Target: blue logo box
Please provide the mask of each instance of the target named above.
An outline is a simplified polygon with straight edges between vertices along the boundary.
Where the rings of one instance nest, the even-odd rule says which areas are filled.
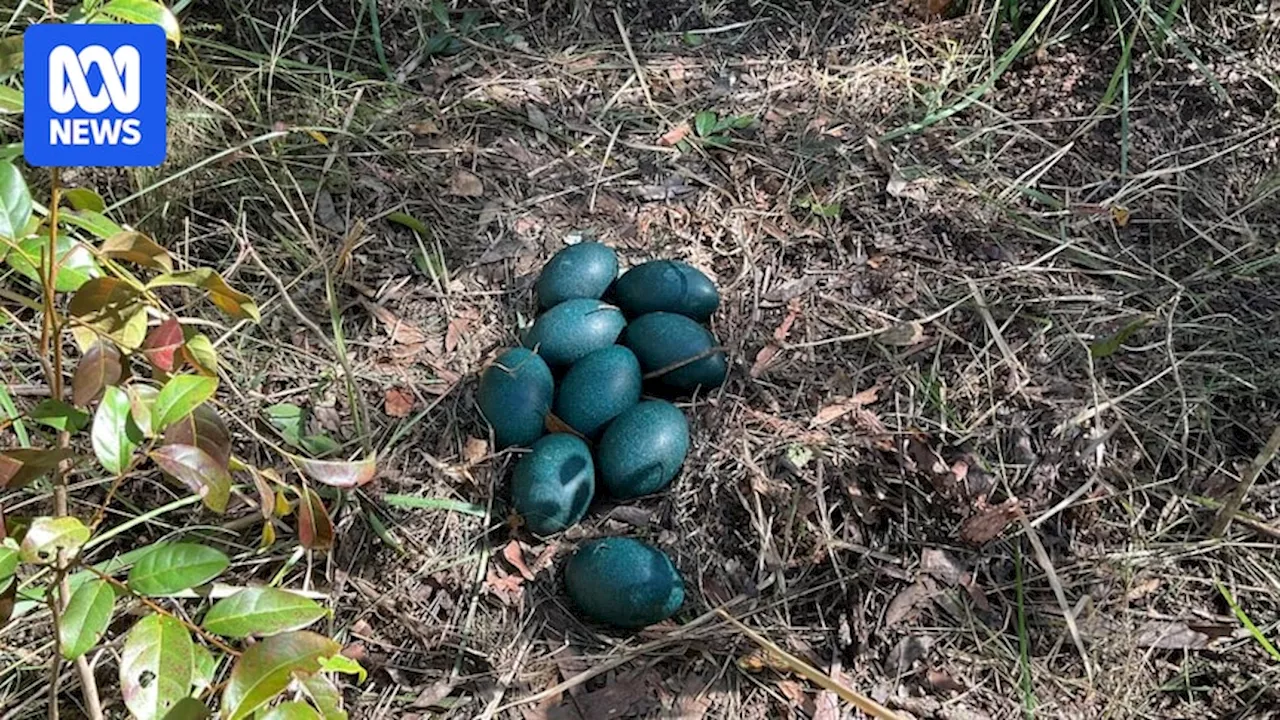
[[[39,24],[29,27],[24,34],[24,156],[32,166],[71,166],[112,167],[161,165],[166,155],[166,37],[158,25],[96,24]]]

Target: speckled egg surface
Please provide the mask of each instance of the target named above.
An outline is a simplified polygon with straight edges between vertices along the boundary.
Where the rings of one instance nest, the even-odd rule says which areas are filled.
[[[565,248],[556,253],[544,267],[535,286],[535,291],[540,309],[550,308],[567,300],[580,298],[599,299],[616,279],[619,265],[616,253],[610,248],[600,243],[583,242]]]
[[[621,341],[637,355],[644,373],[659,371],[708,352],[717,345],[715,339],[707,329],[688,317],[674,313],[656,312],[636,317],[626,328]],[[715,352],[664,373],[656,378],[663,384],[680,391],[691,391],[699,387],[709,388],[721,385],[727,374],[727,361],[723,352]]]
[[[550,366],[565,366],[570,365],[590,353],[613,344],[626,325],[625,317],[617,307],[595,299],[578,298],[565,301],[555,306],[539,317],[528,331],[522,344],[527,348],[537,348],[538,352]]]
[[[684,602],[684,587],[682,579],[668,556],[655,547],[631,538],[614,537],[585,541],[568,563],[564,572],[567,592],[577,608],[596,621],[623,628],[640,628],[660,622],[674,615]]]
[[[614,498],[625,499],[654,493],[668,486],[679,470],[688,451],[690,442],[688,422],[678,408],[666,401],[650,400],[638,404],[620,415],[608,426],[597,448],[600,481],[605,490]]]
[[[700,322],[706,322],[717,309],[720,299],[716,287],[706,275],[697,269],[683,262],[671,260],[653,260],[630,269],[618,279],[614,291],[615,300],[628,316],[633,317],[654,312],[671,312],[689,317]]]
[[[554,381],[550,370],[541,357],[525,348],[513,348],[502,353],[482,374],[479,384],[477,400],[482,413],[493,429],[496,446],[500,449],[515,445],[527,446],[543,435],[545,417],[551,407],[554,393]]]
[[[543,437],[533,444],[531,451],[516,464],[511,487],[513,507],[531,531],[541,536],[559,532],[576,523],[584,516],[593,498],[595,483],[594,465],[589,448],[581,439],[568,434],[552,434]]]
[[[573,364],[560,383],[554,405],[554,415],[587,438],[597,438],[610,421],[637,403],[641,393],[641,373],[639,363],[631,349],[618,345],[612,345],[591,353]]]

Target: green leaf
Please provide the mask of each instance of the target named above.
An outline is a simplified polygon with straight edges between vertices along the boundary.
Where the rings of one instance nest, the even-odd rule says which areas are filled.
[[[404,226],[410,229],[425,239],[431,237],[430,233],[426,225],[421,221],[414,217],[402,212],[394,212],[386,216],[387,220]]]
[[[13,538],[5,538],[0,545],[0,582],[13,576],[20,562],[20,555],[19,546]]]
[[[316,674],[302,680],[301,685],[303,692],[315,705],[319,709],[324,720],[347,720],[348,715],[343,709],[343,701],[342,694],[329,677],[321,674]]]
[[[70,601],[59,620],[58,629],[61,654],[69,661],[82,655],[98,643],[108,626],[112,616],[115,600],[115,592],[111,584],[104,580],[95,580],[80,586],[71,596]]]
[[[149,289],[172,286],[199,288],[209,291],[211,300],[218,308],[231,317],[237,319],[250,319],[256,322],[260,321],[259,309],[251,297],[234,289],[216,272],[206,267],[193,270],[167,273],[154,277],[147,285]]]
[[[1127,340],[1138,331],[1150,323],[1151,319],[1148,315],[1134,320],[1128,323],[1116,333],[1093,343],[1090,347],[1090,354],[1093,359],[1100,359],[1115,354]]]
[[[111,338],[121,346],[130,349],[137,348],[145,338],[146,328],[146,306],[138,290],[128,283],[115,277],[101,277],[90,279],[77,289],[68,306],[68,314],[79,320],[79,324]]]
[[[159,391],[153,386],[139,383],[135,383],[128,386],[126,391],[130,402],[130,415],[135,424],[145,437],[155,437],[155,433],[152,424],[152,409]]]
[[[64,235],[59,235],[55,244],[59,262],[58,274],[55,280],[55,289],[59,292],[73,292],[90,280],[101,276],[102,272],[88,249],[80,243]],[[37,283],[42,283],[40,272],[37,268],[43,266],[41,260],[47,248],[49,238],[47,234],[21,240],[5,257],[5,262],[20,274]]]
[[[160,543],[135,563],[128,576],[128,585],[133,592],[148,596],[168,595],[207,583],[223,572],[230,564],[229,558],[217,549],[193,543]]]
[[[157,24],[164,30],[166,37],[176,45],[181,42],[181,32],[176,16],[165,6],[153,0],[112,0],[100,9],[105,14],[123,22],[139,24]]]
[[[121,352],[108,341],[99,340],[89,349],[81,359],[72,378],[72,401],[76,406],[85,407],[98,398],[106,387],[118,383],[123,373]]]
[[[20,545],[20,557],[24,563],[43,564],[52,562],[60,549],[65,551],[68,558],[75,556],[90,536],[90,530],[75,516],[56,517],[41,516],[33,519]]]
[[[357,683],[363,683],[367,678],[367,671],[362,667],[358,661],[339,654],[329,657],[323,659],[321,663],[321,670],[327,672],[331,672],[357,676]]]
[[[194,690],[201,693],[212,687],[218,669],[218,661],[204,645],[195,644],[194,649],[193,686]]]
[[[290,459],[310,478],[323,484],[343,489],[350,489],[364,485],[373,479],[377,471],[376,452],[360,460],[354,461],[327,461],[315,460],[289,455]]]
[[[16,448],[0,452],[0,488],[9,489],[21,488],[55,468],[61,462],[75,455],[70,449],[62,448],[39,449],[35,448]]]
[[[300,445],[305,419],[304,411],[297,405],[290,403],[280,403],[267,407],[265,411],[268,421],[281,435],[284,440],[295,447]]]
[[[483,506],[455,500],[440,498],[434,498],[395,494],[388,494],[383,496],[383,500],[390,506],[405,509],[437,509],[457,512],[478,517],[485,517],[488,513]]]
[[[294,631],[271,636],[248,648],[238,660],[232,670],[222,697],[222,708],[227,720],[243,720],[286,689],[296,674],[311,675],[319,671],[321,658],[337,655],[340,645],[330,638],[308,631]]]
[[[308,435],[300,439],[300,447],[313,456],[324,456],[333,453],[341,446],[331,438],[325,435]]]
[[[23,112],[24,104],[24,98],[22,92],[12,87],[5,85],[0,85],[0,114],[17,114]]]
[[[106,205],[102,197],[96,192],[87,188],[72,188],[62,190],[61,196],[73,209],[78,211],[87,210],[98,213],[104,213]]]
[[[69,225],[82,229],[99,238],[105,240],[126,231],[122,227],[101,213],[93,210],[85,209],[64,212],[60,214],[61,220]]]
[[[187,338],[182,348],[183,355],[187,361],[198,373],[208,376],[217,376],[218,355],[211,340],[205,335],[201,333],[195,333]]]
[[[132,419],[129,397],[126,392],[115,386],[107,386],[100,404],[95,414],[92,431],[92,443],[96,457],[106,470],[116,475],[123,473],[130,465],[134,452],[143,440],[143,434]]]
[[[169,444],[150,452],[150,456],[163,471],[200,496],[204,505],[214,512],[220,514],[224,513],[229,499],[232,480],[228,470],[202,449],[193,445]]]
[[[60,431],[74,433],[84,428],[88,423],[90,416],[65,402],[50,398],[42,401],[32,408],[28,415],[32,420]]]
[[[268,587],[256,587],[242,590],[215,603],[204,617],[202,626],[210,632],[227,637],[240,638],[252,635],[270,635],[282,632],[301,629],[327,615],[328,611],[312,600],[286,591]]]
[[[217,378],[197,375],[179,375],[170,379],[161,390],[155,402],[152,420],[154,432],[161,432],[171,424],[185,416],[192,414],[195,409],[214,395],[218,384]]]
[[[695,117],[695,131],[699,137],[709,137],[714,131],[717,120],[717,116],[715,112],[703,110],[697,113]]]
[[[161,720],[183,699],[190,695],[194,662],[193,643],[185,626],[176,619],[165,615],[152,614],[138,621],[129,632],[121,652],[119,679],[124,702],[131,713],[140,720]]]
[[[273,707],[261,720],[324,720],[318,711],[303,701],[291,701]]]
[[[180,700],[163,716],[163,720],[205,720],[211,716],[209,709],[202,703],[193,697],[185,697]],[[201,650],[203,646],[193,645],[194,649]]]
[[[16,166],[9,161],[0,161],[0,239],[19,240],[32,214],[33,209],[31,196],[25,180]]]
[[[751,126],[755,121],[755,116],[748,114],[733,117],[730,123],[733,128],[738,129],[745,129]]]
[[[231,457],[231,439],[229,431],[217,412],[207,404],[201,404],[189,415],[182,417],[164,431],[164,443],[174,445],[190,445],[200,448],[216,461],[222,468],[229,468]]]

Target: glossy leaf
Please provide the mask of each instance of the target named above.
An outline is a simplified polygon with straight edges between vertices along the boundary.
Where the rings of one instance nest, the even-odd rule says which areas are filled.
[[[60,431],[74,433],[84,428],[88,423],[90,418],[88,414],[77,409],[68,403],[50,398],[40,402],[29,411],[28,417],[37,422]]]
[[[55,517],[41,516],[33,519],[20,545],[20,557],[23,562],[41,564],[53,562],[59,550],[64,550],[67,558],[74,557],[89,538],[90,531],[81,520],[73,516]]]
[[[112,616],[115,600],[115,592],[111,584],[104,580],[95,580],[83,584],[74,592],[58,623],[60,650],[64,658],[72,660],[82,655],[98,643],[108,626]]]
[[[268,587],[246,588],[215,603],[204,617],[202,626],[210,632],[227,637],[239,638],[254,635],[270,635],[282,632],[301,629],[327,615],[328,611],[313,600],[279,589]]]
[[[301,438],[304,430],[305,414],[302,408],[292,403],[279,403],[265,408],[265,413],[270,424],[279,431],[283,439],[291,444],[296,446],[300,445]]]
[[[298,508],[298,535],[300,544],[304,547],[310,549],[327,549],[332,547],[334,539],[334,529],[328,512],[319,496],[313,491],[308,488],[303,488]]]
[[[231,455],[231,437],[227,427],[215,410],[207,404],[199,405],[190,415],[182,417],[164,431],[164,443],[169,444],[192,445],[205,451],[223,467],[229,467]]]
[[[254,468],[248,468],[259,497],[260,512],[265,520],[269,520],[274,516],[275,496],[271,481],[279,482],[279,478],[271,469],[261,470]],[[265,525],[270,528],[270,522]]]
[[[155,433],[152,423],[152,411],[155,400],[159,392],[154,386],[140,383],[134,383],[129,385],[126,391],[129,399],[130,407],[130,416],[143,435],[147,437],[153,437]]]
[[[717,119],[716,113],[709,111],[699,111],[695,117],[695,131],[699,137],[706,137],[712,134],[715,130]]]
[[[163,29],[168,40],[177,45],[181,40],[181,32],[176,16],[164,5],[154,0],[112,0],[101,8],[102,13],[121,21],[138,24],[157,24]]]
[[[270,709],[261,720],[324,720],[316,709],[304,702],[298,701],[293,701],[280,704]]]
[[[133,592],[148,596],[168,595],[207,583],[222,573],[230,564],[229,558],[217,549],[193,543],[160,543],[135,563],[128,574],[128,585]]]
[[[62,448],[39,449],[35,448],[15,448],[0,452],[0,488],[15,489],[23,487],[54,469],[61,462],[75,455],[70,449]]]
[[[88,280],[77,290],[68,307],[68,313],[83,325],[111,338],[122,347],[134,349],[140,346],[146,334],[146,322],[145,305],[138,291],[125,281],[112,277],[100,277]]]
[[[376,453],[362,460],[354,461],[329,461],[313,460],[295,456],[289,456],[309,478],[326,485],[344,489],[351,489],[368,483],[376,476]]]
[[[197,643],[194,647],[194,656],[192,686],[195,691],[200,693],[212,687],[217,673],[218,662],[208,648]]]
[[[122,357],[118,349],[111,343],[104,341],[97,341],[81,359],[72,378],[72,401],[76,406],[85,407],[102,395],[104,387],[117,384],[122,376]]]
[[[99,213],[104,212],[106,205],[102,197],[96,192],[87,188],[71,188],[62,190],[61,197],[66,202],[75,210],[87,210]]]
[[[222,710],[227,720],[241,720],[250,716],[286,689],[296,674],[304,676],[316,673],[320,667],[320,660],[338,653],[340,646],[334,640],[310,631],[294,631],[268,637],[246,649],[233,668],[222,697]]]
[[[182,347],[182,354],[186,361],[200,374],[210,376],[216,376],[217,372],[218,356],[211,340],[205,335],[201,333],[195,333],[186,339]]]
[[[165,373],[172,373],[178,364],[177,353],[184,344],[184,339],[181,324],[177,318],[171,316],[149,332],[142,346],[142,351],[153,366]]]
[[[10,161],[0,161],[0,238],[11,240],[18,240],[32,215],[33,210],[32,199],[26,182],[18,168]]]
[[[124,702],[133,715],[141,720],[161,720],[183,699],[190,695],[194,662],[194,646],[187,628],[177,619],[165,615],[151,614],[138,621],[129,632],[121,652],[119,679]]]
[[[86,209],[63,212],[60,217],[65,223],[84,230],[103,240],[126,231],[122,227],[99,212]]]
[[[129,467],[135,451],[143,439],[143,434],[132,419],[129,399],[126,392],[115,386],[108,386],[95,413],[92,431],[92,443],[96,457],[106,470],[117,475],[123,472]]]
[[[20,553],[19,546],[13,538],[6,538],[0,542],[0,583],[14,575],[20,562]]]
[[[319,710],[324,720],[347,720],[348,715],[343,708],[343,701],[342,694],[330,678],[322,674],[316,674],[302,680],[300,684],[304,693],[315,705]]]
[[[260,314],[257,306],[251,297],[234,289],[216,272],[207,268],[162,274],[152,279],[148,284],[147,288],[156,288],[170,286],[201,288],[209,292],[211,300],[218,308],[231,317],[237,319],[250,319],[256,322],[260,322]]]
[[[195,409],[214,395],[218,384],[216,378],[192,375],[179,375],[170,379],[161,390],[154,404],[152,422],[154,431],[160,432],[183,417],[192,414]]]
[[[123,260],[142,266],[169,272],[173,272],[173,260],[169,253],[161,246],[145,234],[127,230],[108,237],[101,246],[101,252],[109,258]]]
[[[321,663],[321,670],[325,672],[338,673],[357,676],[357,682],[363,683],[367,677],[367,671],[354,659],[339,654],[331,657],[324,658]]]
[[[59,259],[58,272],[55,281],[55,290],[59,292],[74,292],[91,279],[102,276],[102,272],[89,250],[80,243],[64,235],[59,235],[55,242],[56,252]],[[47,249],[49,238],[47,234],[23,239],[5,256],[4,261],[20,274],[37,283],[42,283],[41,271],[37,269],[43,267],[42,259]]]
[[[211,716],[209,709],[202,703],[193,697],[187,697],[180,700],[163,716],[163,720],[205,720]],[[200,645],[193,645],[194,648],[201,649]]]
[[[150,456],[162,470],[201,497],[203,504],[214,512],[220,514],[224,513],[229,499],[232,482],[229,472],[205,451],[196,446],[177,444],[168,444],[151,452]]]

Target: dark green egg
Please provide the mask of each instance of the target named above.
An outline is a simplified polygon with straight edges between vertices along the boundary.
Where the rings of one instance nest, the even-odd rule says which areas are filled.
[[[632,351],[623,346],[612,345],[590,353],[572,365],[561,381],[554,406],[555,415],[576,431],[589,438],[596,438],[610,421],[637,403],[641,392],[641,374],[639,362]]]
[[[551,406],[554,392],[554,382],[548,366],[538,355],[524,348],[513,348],[502,353],[482,374],[479,385],[478,403],[484,416],[494,430],[496,444],[499,449],[515,445],[527,446],[543,435],[545,417]]]
[[[720,300],[718,292],[712,281],[701,271],[683,262],[668,260],[654,260],[642,264],[626,272],[617,281],[614,291],[616,302],[631,317],[654,312],[670,312],[686,316],[705,323],[717,309]]]
[[[607,428],[598,446],[598,455],[600,478],[603,486],[614,498],[625,499],[654,493],[666,487],[676,475],[688,451],[690,442],[688,422],[678,408],[666,401],[654,400],[640,403],[618,416]]]
[[[516,465],[512,482],[512,499],[514,508],[523,518],[527,527],[536,535],[546,535],[558,532],[578,522],[586,512],[594,495],[595,475],[593,461],[588,446],[581,440],[571,434],[552,434],[543,437],[533,444],[531,452],[525,455]]]
[[[528,348],[537,348],[540,356],[551,366],[565,366],[570,365],[593,351],[613,345],[626,323],[623,313],[616,307],[596,299],[580,298],[565,301],[555,306],[539,317],[526,334],[523,345]]]
[[[715,339],[707,329],[688,317],[674,313],[656,312],[637,317],[627,327],[621,341],[635,353],[645,373],[654,372],[704,354],[717,345]],[[683,365],[657,377],[661,383],[681,391],[691,391],[699,386],[716,387],[723,383],[727,373],[727,361],[723,352],[716,352]]]
[[[601,243],[583,242],[565,248],[556,253],[545,265],[535,286],[539,308],[544,309],[553,307],[566,300],[580,298],[599,299],[618,276],[618,260],[614,251]]]
[[[670,618],[683,605],[684,587],[681,577],[668,556],[660,550],[640,541],[629,538],[611,537],[585,542],[568,562],[564,572],[567,591],[574,605],[587,616],[599,622],[623,628],[642,628]]]

